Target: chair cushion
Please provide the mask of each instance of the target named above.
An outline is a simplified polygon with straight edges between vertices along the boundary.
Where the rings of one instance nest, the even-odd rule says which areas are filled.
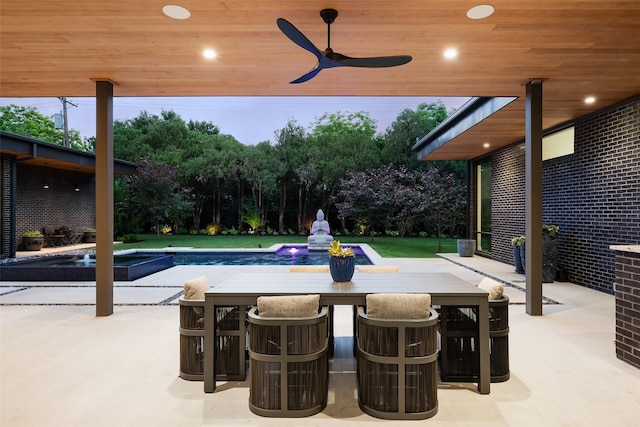
[[[207,277],[203,275],[188,281],[184,285],[184,299],[205,300],[205,293],[210,287]]]
[[[371,273],[380,272],[398,272],[398,267],[396,266],[362,266],[358,267],[358,272],[373,272]]]
[[[431,303],[431,298],[430,294],[390,294],[370,294],[366,296],[367,312],[367,316],[371,318],[392,319],[426,319],[430,317]]]
[[[318,313],[320,297],[319,293],[311,295],[275,296],[262,296],[257,298],[258,312],[260,317],[265,318],[304,318],[315,317]]]
[[[478,288],[489,292],[489,300],[494,300],[501,299],[503,294],[504,289],[503,285],[496,281],[489,278],[485,278],[478,284]]]
[[[299,266],[291,266],[290,268],[290,272],[329,272],[329,267],[327,266],[316,265],[310,266],[306,266],[303,265]]]

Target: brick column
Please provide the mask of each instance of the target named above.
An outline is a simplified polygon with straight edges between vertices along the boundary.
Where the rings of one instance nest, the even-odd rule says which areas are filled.
[[[615,344],[617,357],[622,360],[640,369],[640,246],[628,247],[612,246],[616,252],[615,259],[615,290],[616,312],[616,335]]]

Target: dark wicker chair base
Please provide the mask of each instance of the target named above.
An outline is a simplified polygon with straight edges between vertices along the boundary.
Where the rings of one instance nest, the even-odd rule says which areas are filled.
[[[186,300],[181,297],[179,301],[180,309],[180,371],[179,375],[182,379],[194,381],[204,381],[204,300]],[[245,307],[217,307],[216,312],[218,324],[218,335],[216,339],[216,357],[218,362],[216,379],[224,381],[229,380],[245,380],[245,363],[240,356],[241,336],[245,328],[240,328],[240,321],[244,322],[245,312]]]
[[[326,407],[328,390],[328,336],[327,307],[323,308],[317,317],[300,319],[286,319],[278,318],[262,319],[254,306],[248,314],[249,330],[250,389],[249,408],[253,413],[266,417],[304,417],[319,413]]]
[[[442,306],[440,310],[441,324],[440,330],[441,336],[440,368],[442,381],[461,382],[474,382],[478,380],[479,374],[479,359],[477,351],[478,330],[477,325],[477,307]],[[509,345],[508,340],[509,328],[508,315],[509,299],[504,295],[501,299],[489,301],[490,335],[490,360],[491,382],[494,383],[507,381],[510,377],[509,362]]]
[[[430,319],[410,320],[369,319],[360,307],[358,317],[358,399],[360,408],[366,413],[377,418],[415,420],[432,418],[438,412],[437,389],[438,378],[437,369],[438,348],[437,343],[438,313],[432,309]]]

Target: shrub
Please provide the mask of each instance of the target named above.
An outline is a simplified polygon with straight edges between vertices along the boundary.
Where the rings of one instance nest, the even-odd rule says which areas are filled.
[[[211,235],[215,235],[219,234],[223,232],[224,228],[222,224],[215,224],[211,223],[213,224],[208,224],[205,228],[205,233],[203,234]]]

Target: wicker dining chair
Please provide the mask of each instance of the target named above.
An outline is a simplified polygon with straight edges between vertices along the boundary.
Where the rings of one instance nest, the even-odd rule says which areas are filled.
[[[367,296],[366,314],[363,307],[358,308],[358,333],[357,342],[358,350],[357,367],[359,407],[366,413],[375,417],[386,419],[425,419],[433,417],[438,412],[437,387],[437,360],[438,352],[437,333],[439,317],[437,312],[431,308],[429,294],[374,294]]]
[[[255,414],[267,417],[303,417],[313,415],[320,412],[326,407],[328,391],[328,332],[327,317],[328,309],[324,307],[318,312],[319,295],[258,297],[258,306],[251,309],[248,315],[249,331],[249,359],[250,385],[249,408]],[[303,309],[305,304],[308,308],[306,314]],[[274,312],[272,302],[278,307]],[[285,306],[292,310],[279,309]]]

